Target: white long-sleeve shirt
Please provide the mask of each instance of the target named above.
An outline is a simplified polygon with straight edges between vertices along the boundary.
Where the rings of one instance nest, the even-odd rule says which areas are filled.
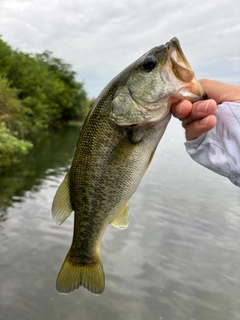
[[[195,140],[185,142],[186,150],[193,159],[200,164],[217,173],[230,179],[232,183],[240,187],[240,103],[224,102],[218,106],[215,115],[217,119],[217,123],[215,127]]]

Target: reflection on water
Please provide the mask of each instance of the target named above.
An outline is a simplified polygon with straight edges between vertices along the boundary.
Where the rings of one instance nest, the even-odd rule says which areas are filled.
[[[55,225],[50,213],[52,198],[68,167],[75,148],[79,127],[63,127],[48,134],[25,159],[24,163],[1,175],[0,188],[0,319],[52,319],[102,319],[109,320],[116,319],[211,320],[240,319],[240,201],[239,190],[226,179],[208,171],[193,162],[185,153],[183,145],[183,133],[177,121],[172,120],[149,169],[130,204],[130,226],[123,232],[110,226],[104,236],[101,246],[101,253],[106,279],[106,288],[102,296],[96,297],[82,288],[69,295],[58,294],[55,289],[55,279],[71,242],[73,217],[68,218],[61,227]]]
[[[39,139],[41,141],[36,142],[36,146],[32,149],[28,155],[23,157],[22,163],[15,165],[5,172],[1,172],[0,197],[0,208],[3,213],[12,203],[21,202],[30,190],[37,192],[47,176],[55,175],[61,173],[71,161],[78,136],[79,127],[65,126],[61,126],[53,130],[44,132],[44,136]],[[61,170],[61,166],[63,166],[63,170]]]

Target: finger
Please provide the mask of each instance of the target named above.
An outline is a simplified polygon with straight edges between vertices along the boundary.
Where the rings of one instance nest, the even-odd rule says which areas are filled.
[[[200,101],[193,103],[191,112],[187,118],[183,119],[182,124],[184,128],[190,123],[196,120],[198,120],[204,118],[209,115],[213,115],[215,113],[217,106],[216,101],[215,101],[211,99],[208,100]]]
[[[179,118],[177,119],[182,119],[188,117],[191,111],[192,107],[192,105],[190,101],[186,100],[183,100],[177,103],[174,103],[172,106],[171,111],[174,117]]]
[[[185,126],[186,132],[186,140],[188,141],[193,140],[197,138],[206,132],[210,130],[215,127],[216,123],[216,117],[213,115],[209,115],[199,120],[194,121]]]

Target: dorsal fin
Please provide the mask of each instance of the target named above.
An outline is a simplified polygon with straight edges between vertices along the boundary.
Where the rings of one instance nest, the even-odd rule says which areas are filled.
[[[58,225],[62,224],[68,217],[71,213],[73,211],[70,198],[70,179],[69,172],[68,172],[65,177],[64,179],[58,188],[55,195],[52,206],[52,214],[53,218]]]

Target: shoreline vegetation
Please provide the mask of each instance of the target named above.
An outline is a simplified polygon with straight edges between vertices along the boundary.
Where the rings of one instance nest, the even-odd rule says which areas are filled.
[[[84,83],[76,81],[76,73],[72,70],[72,66],[66,63],[62,60],[53,56],[52,52],[46,50],[41,54],[37,54],[25,53],[18,50],[14,50],[0,37],[0,171],[12,165],[20,160],[23,154],[27,154],[33,146],[33,137],[41,134],[42,130],[53,127],[60,122],[83,121],[89,110],[93,102],[87,97],[87,93],[84,88]]]

